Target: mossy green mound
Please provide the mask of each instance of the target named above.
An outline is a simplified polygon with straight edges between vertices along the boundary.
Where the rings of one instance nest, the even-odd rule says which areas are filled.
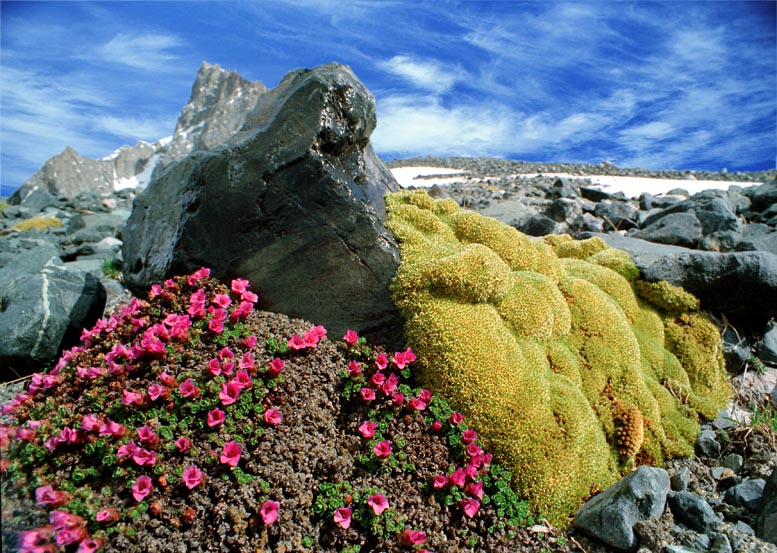
[[[469,417],[484,442],[515,475],[518,487],[551,522],[564,527],[573,513],[590,494],[609,485],[635,464],[661,464],[668,458],[693,454],[693,442],[699,431],[699,415],[713,417],[730,396],[717,330],[696,311],[698,303],[690,294],[666,284],[645,284],[626,253],[611,249],[600,239],[576,241],[565,235],[535,240],[500,222],[458,209],[451,200],[433,201],[424,191],[404,191],[388,196],[389,226],[401,244],[402,261],[393,286],[394,298],[405,319],[408,343],[419,355],[419,381],[444,396]]]

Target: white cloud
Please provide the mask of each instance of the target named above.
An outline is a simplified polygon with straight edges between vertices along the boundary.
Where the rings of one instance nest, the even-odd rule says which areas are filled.
[[[170,126],[170,121],[162,121],[151,119],[143,119],[132,117],[120,117],[103,115],[95,118],[92,124],[97,129],[115,136],[124,138],[133,142],[137,140],[155,141],[172,133],[175,128]]]
[[[161,71],[171,69],[179,56],[172,51],[185,46],[185,42],[173,35],[167,34],[141,34],[119,33],[106,43],[98,47],[95,51],[96,57],[105,62],[123,64],[140,70],[151,71]]]
[[[380,68],[401,78],[418,88],[439,94],[449,91],[457,82],[465,80],[465,72],[459,67],[453,66],[432,60],[425,60],[403,55],[396,55],[392,59],[378,63]]]

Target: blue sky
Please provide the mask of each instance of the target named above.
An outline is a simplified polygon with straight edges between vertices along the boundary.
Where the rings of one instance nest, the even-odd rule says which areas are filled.
[[[348,64],[377,98],[379,124],[372,138],[376,151],[385,159],[415,155],[485,155],[546,162],[613,162],[620,166],[673,169],[756,170],[775,168],[777,107],[776,14],[774,1],[634,2],[480,2],[345,0],[293,0],[244,2],[3,2],[0,6],[1,56],[0,73],[2,184],[14,188],[68,144],[83,155],[96,158],[140,139],[154,141],[172,133],[201,61],[209,61],[273,88],[289,70],[334,61]]]

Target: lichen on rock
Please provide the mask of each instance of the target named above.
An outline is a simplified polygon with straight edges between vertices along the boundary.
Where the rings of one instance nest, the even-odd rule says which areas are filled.
[[[434,201],[423,191],[403,191],[387,196],[388,224],[401,245],[402,261],[392,287],[395,302],[404,317],[408,343],[419,356],[418,378],[468,416],[485,443],[514,474],[517,486],[552,523],[566,527],[572,514],[593,491],[605,488],[635,464],[661,464],[669,458],[692,454],[693,442],[699,431],[699,416],[713,417],[731,395],[721,355],[720,340],[686,291],[662,285],[643,285],[632,261],[597,238],[578,242],[565,235],[533,239],[502,223],[458,208],[451,200]]]

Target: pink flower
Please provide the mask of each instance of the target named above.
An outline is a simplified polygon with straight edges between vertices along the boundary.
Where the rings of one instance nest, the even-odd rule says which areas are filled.
[[[207,278],[210,274],[210,269],[202,267],[190,275],[187,279],[187,284],[190,286],[194,286],[199,283],[202,279]]]
[[[203,319],[206,315],[205,306],[205,302],[192,302],[187,309],[187,313],[194,319]]]
[[[49,514],[49,520],[55,530],[69,529],[73,529],[83,525],[85,520],[81,517],[63,510],[55,510]]]
[[[352,512],[350,508],[340,507],[335,512],[333,518],[334,522],[340,526],[344,529],[349,529],[351,522],[351,518]]]
[[[102,423],[101,419],[94,414],[87,414],[83,416],[81,426],[82,429],[88,431],[98,431]]]
[[[158,376],[163,385],[170,387],[176,387],[178,384],[175,378],[167,373],[165,371]]]
[[[461,487],[465,484],[466,480],[466,475],[463,469],[457,468],[449,477],[451,483],[459,487]]]
[[[377,372],[373,374],[370,380],[370,385],[375,388],[379,388],[385,383],[386,379],[385,375],[381,372]]]
[[[408,406],[410,410],[417,411],[421,411],[425,410],[426,406],[425,402],[418,398],[414,398],[408,401]]]
[[[104,523],[110,523],[119,520],[120,514],[118,510],[114,508],[109,508],[98,512],[96,515],[97,522]]]
[[[422,400],[424,403],[429,404],[432,400],[432,394],[430,390],[426,389],[422,389],[418,396],[418,398]]]
[[[241,294],[246,291],[249,285],[250,284],[248,280],[238,278],[232,280],[230,288],[233,293],[237,294]]]
[[[380,442],[373,447],[373,451],[378,459],[383,459],[388,458],[391,454],[392,450],[391,441],[389,440],[385,440]]]
[[[256,347],[257,341],[257,337],[254,335],[250,335],[241,342],[244,347],[248,349],[252,349]]]
[[[473,442],[477,439],[477,435],[475,431],[471,429],[466,429],[468,430],[463,431],[461,436],[462,442],[468,444]]]
[[[343,337],[343,339],[348,345],[353,346],[355,345],[359,337],[355,331],[348,329]]]
[[[132,458],[135,463],[140,466],[152,466],[156,464],[157,459],[157,455],[155,452],[147,450],[143,448],[137,447],[132,454]]]
[[[80,526],[73,528],[66,528],[58,531],[56,535],[55,543],[60,547],[72,544],[88,538],[88,532],[86,528]]]
[[[132,494],[136,501],[140,502],[152,492],[153,486],[152,482],[151,477],[144,475],[138,477],[132,487]]]
[[[191,448],[192,443],[190,439],[186,437],[179,437],[175,442],[176,446],[181,453],[187,453]]]
[[[357,361],[353,360],[348,363],[348,374],[353,378],[357,378],[361,376],[362,372],[360,364]]]
[[[108,418],[107,418],[100,427],[98,435],[101,437],[109,436],[119,437],[119,438],[124,436],[126,432],[126,427],[125,427],[119,423],[115,422]]]
[[[365,401],[372,401],[376,399],[375,391],[370,388],[362,388],[360,392],[362,397]]]
[[[395,390],[399,382],[399,377],[395,373],[391,373],[381,387],[382,392],[387,396],[391,395]]]
[[[223,423],[225,419],[225,412],[217,408],[215,408],[207,413],[207,426],[211,427],[219,425]]]
[[[144,400],[144,396],[142,392],[132,392],[127,390],[123,390],[121,404],[124,405],[132,405],[139,406],[143,405]]]
[[[51,543],[51,539],[54,535],[54,530],[50,525],[32,530],[22,531],[17,534],[17,547],[20,553],[55,553],[57,549],[55,545]]]
[[[401,407],[404,403],[404,395],[400,392],[398,392],[393,394],[391,400],[392,400],[392,404],[396,407]]]
[[[483,489],[483,482],[468,483],[465,488],[465,491],[468,495],[473,496],[479,499],[482,499],[484,494]]]
[[[396,352],[392,358],[392,362],[401,370],[405,368],[405,366],[411,363],[416,360],[416,357],[409,347],[405,352]]]
[[[235,403],[238,399],[240,395],[241,389],[239,385],[237,385],[233,382],[229,382],[222,385],[222,389],[219,395],[220,401],[221,399],[223,405],[230,405]]]
[[[166,388],[158,383],[154,383],[148,387],[148,395],[151,400],[155,401],[160,398],[167,399],[169,395]]]
[[[433,482],[433,487],[436,489],[445,488],[448,484],[448,478],[444,475],[438,475],[434,477]]]
[[[247,371],[242,369],[237,371],[235,378],[231,382],[242,389],[246,389],[252,387],[252,381],[251,377]]]
[[[258,297],[255,293],[248,291],[244,291],[246,292],[241,293],[241,299],[242,301],[252,303],[252,304],[257,302],[258,298]]]
[[[363,438],[370,438],[374,437],[375,431],[379,425],[370,421],[365,421],[361,426],[360,424],[359,430]]]
[[[466,452],[468,456],[472,457],[483,454],[483,450],[474,442],[468,444],[466,448]]]
[[[285,363],[283,359],[278,358],[274,358],[269,364],[268,369],[266,373],[272,377],[278,376],[284,367]]]
[[[103,546],[103,542],[101,539],[91,538],[86,538],[81,541],[77,550],[77,553],[92,553],[96,552],[99,548]]]
[[[225,294],[216,294],[212,300],[214,304],[222,308],[227,308],[232,302],[229,296]]]
[[[268,409],[264,414],[264,419],[267,424],[274,426],[280,424],[282,421],[282,416],[277,410],[273,409]]]
[[[204,475],[202,471],[195,465],[191,465],[185,469],[182,474],[182,479],[184,483],[188,489],[193,489],[198,486],[204,482]]]
[[[387,355],[383,353],[379,353],[376,357],[375,362],[376,367],[380,370],[381,370],[385,369],[388,365],[388,359]]]
[[[236,441],[232,440],[224,444],[220,458],[221,463],[229,465],[233,467],[237,466],[240,460],[242,450],[242,446]]]
[[[179,387],[179,391],[183,397],[193,399],[199,396],[199,389],[195,385],[193,379],[190,377],[180,383]]]
[[[320,339],[317,333],[311,331],[306,332],[303,336],[303,341],[306,347],[311,347],[309,348],[315,347],[318,343]]]
[[[325,326],[318,325],[318,326],[312,326],[309,332],[313,333],[320,339],[321,339],[325,338],[327,334],[327,330],[323,327]]]
[[[456,426],[460,425],[463,421],[463,416],[462,414],[458,412],[453,412],[450,417],[450,421],[452,425]]]
[[[50,485],[46,485],[37,488],[35,491],[36,501],[38,505],[43,505],[53,507],[55,508],[60,506],[69,501],[70,497],[66,492],[55,490]]]
[[[212,333],[217,334],[221,334],[224,329],[223,319],[212,318],[208,323],[208,328]]]
[[[287,344],[290,349],[297,351],[304,349],[308,347],[304,339],[298,335],[294,334],[291,339],[289,339]]]
[[[367,498],[367,504],[372,507],[373,511],[376,516],[380,516],[389,506],[387,498],[381,494],[377,493]]]
[[[256,368],[255,364],[255,360],[250,352],[245,352],[238,364],[239,368],[248,370]]]
[[[441,421],[437,420],[436,420],[432,423],[431,427],[432,431],[436,433],[440,432],[442,429],[442,425]]]
[[[460,505],[466,516],[472,519],[478,511],[480,507],[480,501],[474,498],[464,498],[460,500]]]
[[[117,450],[117,455],[120,459],[124,459],[129,457],[133,455],[137,450],[137,446],[133,440],[130,440],[129,442],[120,446]]]
[[[220,361],[214,358],[208,361],[207,365],[209,373],[213,376],[217,376],[221,374],[222,370]]]
[[[260,515],[265,525],[271,525],[277,521],[279,510],[279,503],[275,501],[266,500],[262,505],[260,509]]]
[[[77,430],[69,427],[65,427],[60,431],[59,438],[60,443],[78,443],[80,440]]]
[[[16,437],[22,441],[31,442],[35,439],[35,434],[36,436],[35,430],[28,428],[19,428]]]
[[[140,442],[151,447],[153,447],[157,445],[159,441],[159,437],[155,434],[152,428],[146,425],[138,428],[137,432]]]
[[[471,464],[467,464],[464,470],[466,477],[474,481],[478,476],[478,472],[477,467]]]
[[[422,543],[426,540],[426,535],[424,532],[410,529],[405,529],[400,536],[400,540],[403,545],[408,546],[413,546],[418,545]]]

